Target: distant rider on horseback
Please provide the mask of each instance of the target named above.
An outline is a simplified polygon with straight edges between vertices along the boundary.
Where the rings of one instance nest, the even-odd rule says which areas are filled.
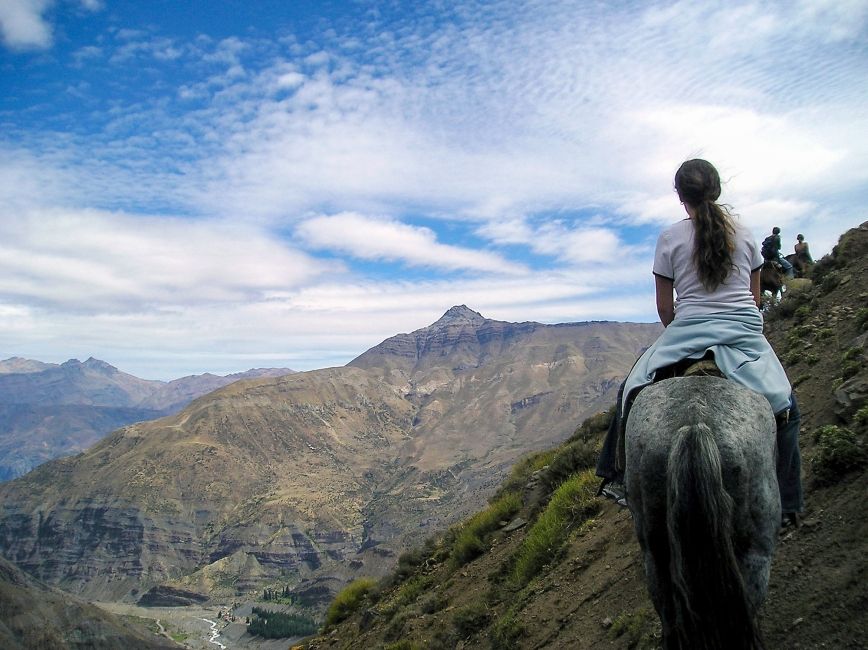
[[[781,249],[782,247],[780,235],[780,228],[776,226],[772,230],[772,234],[765,238],[762,243],[761,250],[762,257],[766,260],[779,264],[783,269],[786,276],[791,279],[794,278],[794,267],[785,257],[781,255]]]
[[[675,176],[675,189],[689,217],[663,230],[658,239],[653,269],[655,278],[657,311],[665,329],[659,338],[637,361],[619,392],[617,407],[597,467],[597,474],[605,479],[599,492],[622,502],[623,467],[618,458],[618,440],[622,430],[622,412],[627,417],[630,403],[640,388],[654,381],[657,374],[684,360],[711,356],[725,377],[767,397],[777,420],[777,473],[785,521],[795,522],[795,514],[803,510],[798,440],[800,420],[798,405],[782,366],[763,334],[759,283],[763,257],[750,232],[733,218],[726,206],[717,203],[721,190],[718,171],[705,160],[691,160],[682,164]],[[772,231],[778,238],[779,253],[779,228]]]

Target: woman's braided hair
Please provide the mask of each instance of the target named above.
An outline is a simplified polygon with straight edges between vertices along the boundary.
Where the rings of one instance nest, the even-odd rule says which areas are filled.
[[[713,291],[727,278],[733,266],[732,255],[735,249],[734,240],[735,229],[729,207],[716,202],[721,193],[720,177],[713,165],[703,159],[693,159],[683,163],[675,175],[675,188],[681,201],[693,207],[695,211],[694,220],[695,233],[693,258],[700,281],[707,290]]]

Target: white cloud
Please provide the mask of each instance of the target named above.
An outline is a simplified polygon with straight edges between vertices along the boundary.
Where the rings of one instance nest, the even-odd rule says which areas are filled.
[[[493,253],[439,243],[434,232],[428,228],[408,225],[395,220],[372,218],[354,213],[341,213],[336,215],[313,217],[302,222],[296,227],[296,233],[311,247],[347,253],[355,257],[368,260],[402,261],[411,266],[423,266],[449,270],[471,270],[488,273],[522,273],[527,270]]]
[[[182,220],[162,217],[145,217],[89,210],[38,209],[0,215],[0,296],[11,302],[22,301],[75,311],[96,312],[124,312],[213,303],[234,303],[259,300],[268,292],[300,286],[326,270],[321,263],[274,240],[271,236],[254,228],[223,222]]]
[[[3,0],[0,4],[0,34],[7,47],[14,49],[21,49],[34,48],[41,49],[49,47],[52,43],[52,30],[43,15],[51,4],[51,0]]]
[[[525,220],[513,219],[502,222],[498,221],[489,222],[476,229],[477,234],[501,245],[524,245],[536,253],[552,257],[562,262],[573,265],[592,265],[599,269],[602,265],[617,264],[648,252],[639,246],[627,245],[613,228],[592,226],[592,219],[587,218],[578,225],[566,223],[562,220],[554,218],[532,225]]]

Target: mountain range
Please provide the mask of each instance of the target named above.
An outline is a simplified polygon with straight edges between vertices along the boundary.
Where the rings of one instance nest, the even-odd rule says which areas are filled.
[[[603,322],[550,325],[494,321],[460,305],[428,327],[387,339],[344,367],[239,381],[194,400],[177,414],[120,428],[80,455],[47,462],[21,478],[0,485],[0,553],[43,581],[90,598],[134,600],[154,586],[169,586],[212,596],[242,594],[275,584],[289,585],[299,598],[324,602],[352,576],[384,574],[394,563],[397,553],[481,506],[516,460],[530,451],[564,440],[584,418],[610,406],[619,383],[641,351],[658,336],[660,325]]]
[[[0,361],[0,482],[20,476],[47,460],[84,451],[113,430],[134,422],[153,419],[177,412],[195,398],[238,380],[251,377],[284,375],[293,372],[288,369],[257,369],[225,376],[206,374],[190,376],[167,382],[141,379],[120,371],[106,362],[91,358],[83,362],[73,359],[61,364],[50,364],[18,357]]]

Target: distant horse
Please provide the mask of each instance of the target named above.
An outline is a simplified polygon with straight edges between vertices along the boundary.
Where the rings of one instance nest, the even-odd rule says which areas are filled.
[[[766,596],[771,562],[781,521],[781,507],[775,468],[775,421],[766,398],[730,381],[717,377],[683,377],[668,379],[644,388],[635,400],[626,424],[626,490],[643,555],[649,592],[662,624],[665,650],[757,650],[763,647],[755,616]]]
[[[760,289],[761,293],[767,291],[771,293],[774,298],[780,297],[781,291],[785,284],[785,275],[781,266],[773,261],[766,260],[763,264],[760,273]]]
[[[813,263],[795,253],[784,256],[785,258],[794,267],[794,273],[796,278],[803,278],[808,276],[811,267]]]

